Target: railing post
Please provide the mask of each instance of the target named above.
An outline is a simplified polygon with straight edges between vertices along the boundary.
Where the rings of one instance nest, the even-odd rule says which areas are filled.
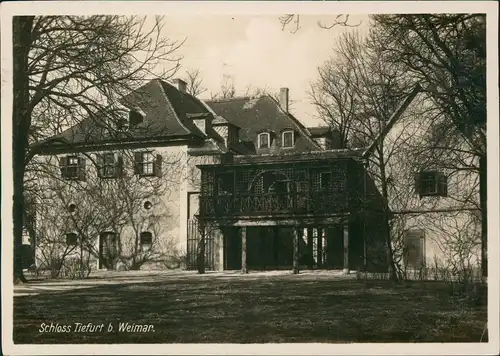
[[[293,274],[298,274],[299,272],[299,233],[301,238],[300,228],[296,227],[298,228],[294,228],[293,241]]]
[[[313,229],[311,228],[307,228],[307,244],[309,259],[309,266],[308,266],[311,270],[313,267],[314,262],[313,249]]]
[[[323,257],[323,230],[320,226],[318,229],[317,227],[317,268],[321,268],[322,267]]]
[[[245,226],[241,227],[241,247],[242,267],[241,272],[245,274],[248,273],[247,260],[247,228],[248,227]]]
[[[349,236],[348,225],[346,222],[343,226],[343,234],[344,260],[343,273],[345,274],[349,274],[350,270],[349,265]]]

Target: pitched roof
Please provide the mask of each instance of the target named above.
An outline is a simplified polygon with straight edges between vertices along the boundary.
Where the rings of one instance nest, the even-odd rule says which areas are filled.
[[[317,127],[309,127],[307,128],[309,132],[312,137],[322,137],[332,133],[331,127],[329,126],[319,126]]]
[[[284,129],[292,129],[298,133],[294,148],[287,148],[286,152],[295,151],[308,151],[320,149],[317,143],[313,141],[304,125],[301,123],[292,115],[283,111],[278,103],[268,95],[257,97],[241,97],[210,100],[204,102],[217,114],[236,126],[240,127],[239,136],[241,141],[248,142],[257,142],[257,137],[260,132],[265,131],[270,131],[279,135]],[[270,153],[280,151],[280,147],[267,149],[265,153]]]
[[[188,116],[192,114],[201,114],[210,115],[209,111],[200,100],[188,94],[178,91],[173,85],[158,79],[154,79],[138,89],[123,97],[119,102],[127,109],[139,109],[145,113],[144,122],[123,133],[118,133],[112,129],[104,111],[91,118],[87,118],[78,124],[57,135],[45,140],[43,144],[56,144],[61,141],[71,144],[91,144],[105,142],[114,142],[126,139],[133,140],[154,137],[162,137],[167,138],[171,137],[194,136],[204,136]]]

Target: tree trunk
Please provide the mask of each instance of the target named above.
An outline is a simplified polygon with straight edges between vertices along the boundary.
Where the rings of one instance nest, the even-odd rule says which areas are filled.
[[[388,197],[387,179],[385,173],[385,164],[384,159],[381,153],[382,151],[382,144],[379,153],[380,157],[380,169],[381,179],[382,195],[384,200],[383,205],[384,203],[382,214],[383,214],[382,221],[383,227],[385,231],[386,238],[387,252],[387,260],[389,276],[390,281],[395,282],[397,281],[397,275],[394,261],[392,245],[391,233],[389,217],[390,211],[387,205],[389,200]]]
[[[387,257],[387,261],[390,281],[395,282],[398,280],[397,276],[396,269],[393,256],[392,242],[391,235],[389,219],[389,211],[386,209],[384,209],[383,215],[383,223],[386,230]]]
[[[13,231],[14,239],[14,262],[13,271],[14,283],[25,282],[26,280],[23,274],[22,257],[21,252],[23,232],[24,198],[24,178],[28,145],[28,132],[31,120],[28,110],[29,100],[28,56],[31,43],[31,33],[34,17],[18,17],[13,18],[13,113],[13,182],[14,186],[13,203],[13,221],[14,227]]]
[[[483,277],[487,277],[488,272],[487,259],[487,193],[487,159],[486,155],[480,157],[479,164],[480,195],[481,222],[481,271]]]

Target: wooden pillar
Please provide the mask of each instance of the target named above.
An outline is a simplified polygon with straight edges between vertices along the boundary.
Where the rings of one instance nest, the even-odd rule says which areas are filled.
[[[343,270],[344,274],[349,274],[349,236],[348,225],[347,223],[343,225],[343,237],[344,257],[344,266]]]
[[[296,228],[292,231],[294,231],[293,236],[293,274],[298,274],[299,272],[299,236],[301,239],[302,235],[301,230],[300,228]]]
[[[229,254],[228,251],[229,245],[228,240],[230,237],[230,229],[228,228],[224,228],[223,231],[223,269],[226,270],[227,270],[229,265],[228,258]]]
[[[243,273],[248,273],[247,262],[247,230],[246,226],[242,226],[244,227],[241,227],[241,258],[242,256],[241,271]]]
[[[323,229],[321,228],[317,228],[317,267],[320,268],[322,267],[323,261]]]
[[[272,228],[273,232],[273,256],[275,269],[279,267],[278,250],[279,242],[278,244],[279,235],[277,226]]]
[[[200,274],[204,274],[205,272],[205,251],[206,233],[206,229],[205,222],[201,219],[198,223],[199,237],[199,241],[197,263],[198,273]]]
[[[312,269],[314,264],[313,247],[313,229],[311,228],[307,228],[307,241],[308,255],[309,261],[308,266],[311,270]]]
[[[225,233],[224,229],[219,228],[217,236],[218,238],[218,257],[219,261],[218,262],[218,266],[217,266],[219,271],[223,271],[224,269],[225,260],[224,253],[224,247],[225,241],[224,237]]]
[[[363,268],[366,276],[367,268],[367,243],[366,238],[367,240],[367,234],[366,229],[364,226],[363,233]]]

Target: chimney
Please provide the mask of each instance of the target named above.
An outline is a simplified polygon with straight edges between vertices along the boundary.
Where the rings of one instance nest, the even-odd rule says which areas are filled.
[[[289,105],[289,89],[285,87],[281,88],[280,87],[279,102],[279,103],[282,109],[287,113],[288,113]]]
[[[172,82],[174,82],[175,86],[180,92],[185,93],[186,93],[187,85],[187,83],[181,79],[176,79]]]

